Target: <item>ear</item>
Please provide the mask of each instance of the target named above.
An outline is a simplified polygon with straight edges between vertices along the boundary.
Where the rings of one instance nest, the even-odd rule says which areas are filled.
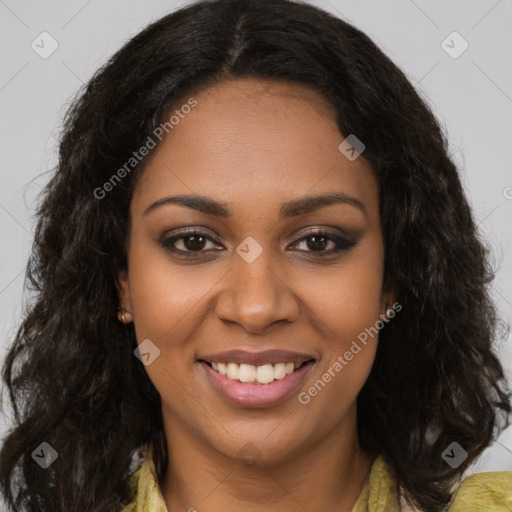
[[[118,274],[116,282],[116,286],[118,294],[120,306],[124,308],[126,311],[131,312],[133,311],[132,303],[128,278],[127,271],[123,271]]]
[[[391,310],[393,306],[397,301],[397,294],[395,288],[389,281],[385,280],[382,291],[381,296],[380,310],[380,314],[387,317],[387,312],[391,307]]]

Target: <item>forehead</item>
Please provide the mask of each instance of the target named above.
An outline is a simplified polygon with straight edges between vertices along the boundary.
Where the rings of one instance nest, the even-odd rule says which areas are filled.
[[[162,196],[177,193],[195,193],[210,196],[235,204],[258,207],[291,197],[334,191],[356,196],[368,203],[378,202],[377,183],[369,163],[362,156],[351,162],[337,148],[344,138],[337,126],[334,112],[323,96],[311,89],[300,85],[252,79],[242,79],[218,84],[192,96],[197,106],[181,111],[178,122],[162,140],[147,164],[134,192],[133,202],[141,208]],[[185,97],[182,103],[177,103],[169,115],[176,114],[189,98]]]

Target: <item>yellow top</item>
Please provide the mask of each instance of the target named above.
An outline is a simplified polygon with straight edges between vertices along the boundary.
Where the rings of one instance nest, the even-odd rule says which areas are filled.
[[[449,506],[446,512],[512,512],[512,471],[499,471],[495,472],[473,473],[463,480]],[[411,509],[399,500],[393,470],[385,461],[382,456],[378,456],[372,465],[370,473],[351,512],[415,512],[420,509]],[[151,458],[151,450],[148,450],[146,458],[141,465],[130,477],[130,485],[134,497],[132,502],[124,508],[122,512],[168,512],[157,482],[155,467]]]

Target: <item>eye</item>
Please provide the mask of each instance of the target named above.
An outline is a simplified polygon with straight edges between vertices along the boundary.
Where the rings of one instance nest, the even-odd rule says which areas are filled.
[[[356,245],[357,240],[351,239],[328,232],[320,230],[316,230],[308,233],[300,238],[294,245],[304,244],[308,249],[302,252],[312,253],[316,253],[315,256],[320,256],[320,257],[332,255],[349,249]],[[331,249],[326,251],[326,246],[331,243]]]
[[[192,229],[183,231],[171,237],[165,239],[161,241],[161,246],[173,253],[189,257],[196,257],[194,253],[207,252],[203,250],[208,242],[219,242],[214,238],[209,236],[205,233],[196,229]],[[183,249],[175,247],[176,242],[180,242]]]
[[[220,241],[204,232],[197,229],[188,229],[181,232],[173,236],[163,239],[160,243],[163,248],[179,256],[190,257],[190,258],[199,257],[201,253],[208,253],[214,250],[219,250]],[[321,230],[316,230],[309,232],[297,240],[291,247],[304,244],[308,249],[299,249],[301,252],[312,253],[316,256],[329,256],[349,249],[357,244],[357,240],[351,239]],[[325,250],[329,243],[333,246],[330,250]],[[214,246],[208,249],[207,244],[210,243]],[[181,248],[177,247],[181,243]]]

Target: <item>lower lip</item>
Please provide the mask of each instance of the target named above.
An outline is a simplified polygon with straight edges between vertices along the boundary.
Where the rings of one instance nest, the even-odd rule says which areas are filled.
[[[268,384],[250,383],[242,383],[237,380],[231,379],[214,370],[207,363],[200,361],[200,363],[215,388],[231,403],[241,407],[265,407],[275,405],[289,397],[300,385],[305,376],[314,365],[314,361],[310,361],[292,373],[281,379],[277,379]]]

